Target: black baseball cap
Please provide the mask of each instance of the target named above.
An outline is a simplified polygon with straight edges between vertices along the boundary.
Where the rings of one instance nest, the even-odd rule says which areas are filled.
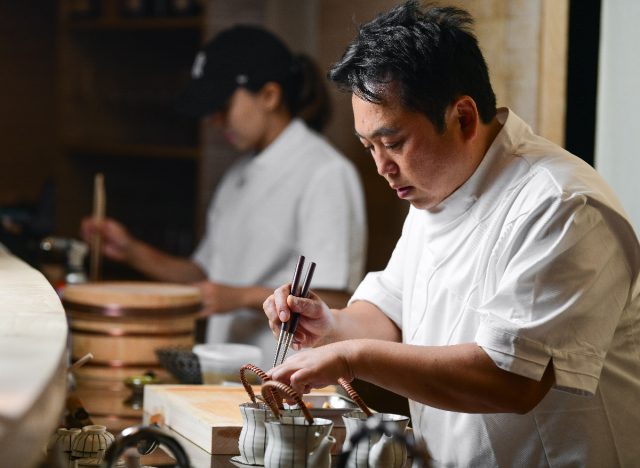
[[[294,67],[293,56],[285,44],[273,34],[257,26],[242,25],[232,27],[221,32],[203,46],[196,56],[192,67],[190,83],[177,98],[176,107],[179,112],[195,117],[202,117],[222,109],[237,87],[241,86],[257,92],[266,82],[273,81],[282,83],[292,75]]]

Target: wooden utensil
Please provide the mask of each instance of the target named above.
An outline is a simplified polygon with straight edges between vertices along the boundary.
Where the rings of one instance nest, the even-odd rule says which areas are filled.
[[[282,323],[276,347],[276,353],[273,366],[283,363],[286,357],[287,352],[292,343],[298,323],[299,317],[299,313],[293,313],[289,321]],[[312,261],[307,270],[301,289],[299,291],[298,286],[305,260],[304,255],[299,257],[294,273],[291,285],[291,295],[299,297],[307,297],[313,275],[315,270],[316,264]]]
[[[96,173],[94,180],[93,212],[92,216],[97,226],[101,225],[104,219],[106,201],[104,185],[104,177],[102,173]],[[100,277],[101,249],[102,240],[100,231],[97,231],[93,236],[91,244],[91,262],[90,277],[91,281],[98,281]]]

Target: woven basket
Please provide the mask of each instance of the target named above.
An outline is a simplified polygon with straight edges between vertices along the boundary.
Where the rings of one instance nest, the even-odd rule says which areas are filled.
[[[175,378],[182,384],[201,384],[202,380],[201,371],[198,357],[192,352],[191,348],[177,347],[156,348],[155,352],[162,366]]]

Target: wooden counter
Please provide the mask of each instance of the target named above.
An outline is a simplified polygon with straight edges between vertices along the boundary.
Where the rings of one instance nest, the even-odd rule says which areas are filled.
[[[17,468],[37,466],[43,457],[47,440],[58,425],[63,410],[66,393],[66,359],[67,325],[64,311],[57,294],[43,275],[9,253],[0,244],[0,458],[2,466]]]

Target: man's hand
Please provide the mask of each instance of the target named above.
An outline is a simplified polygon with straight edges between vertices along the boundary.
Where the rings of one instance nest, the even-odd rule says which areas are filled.
[[[290,295],[290,284],[286,284],[275,290],[273,294],[264,301],[263,308],[275,337],[279,336],[281,324],[290,320],[292,313],[299,313],[299,320],[292,348],[297,349],[305,347],[313,347],[323,342],[326,337],[333,333],[335,326],[335,319],[329,307],[314,293],[310,291],[307,298],[301,298]]]
[[[271,369],[268,373],[273,379],[289,384],[299,394],[307,393],[314,388],[320,388],[330,385],[335,385],[339,378],[343,378],[348,381],[352,381],[354,377],[350,361],[355,357],[356,343],[352,341],[343,341],[333,343],[313,349],[307,349],[291,356],[282,364]]]

